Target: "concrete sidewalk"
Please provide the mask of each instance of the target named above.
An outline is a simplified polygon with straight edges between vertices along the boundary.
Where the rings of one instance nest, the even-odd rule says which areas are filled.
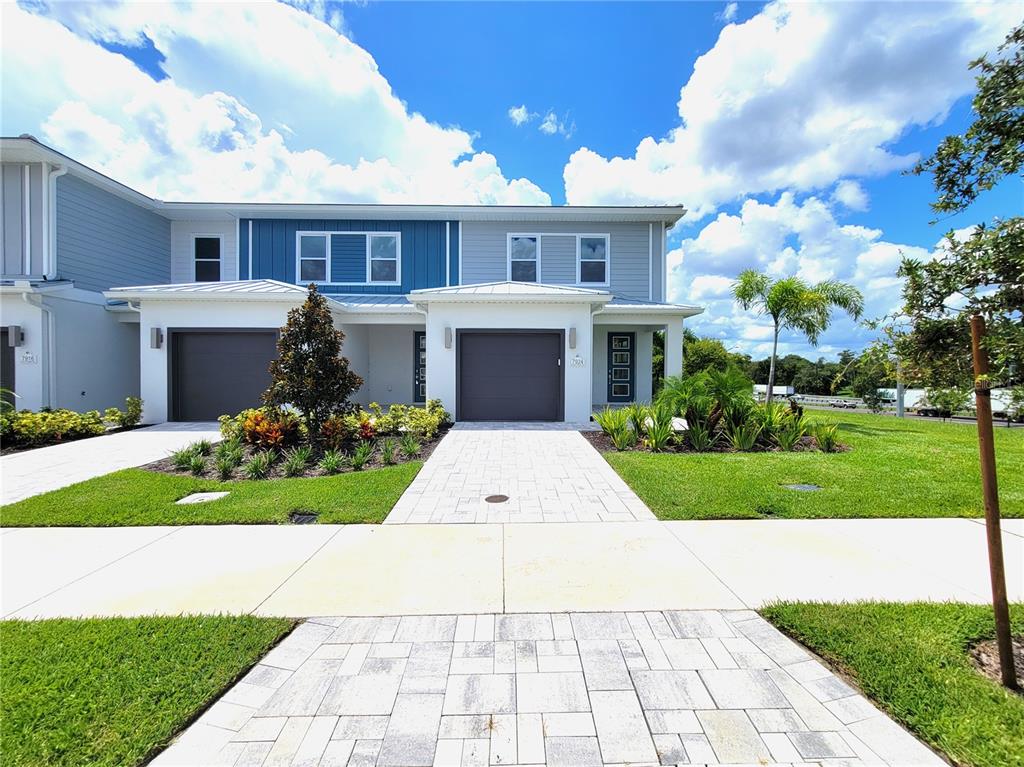
[[[192,442],[204,439],[215,441],[220,439],[219,426],[214,422],[204,423],[167,423],[29,450],[0,457],[0,504],[6,504],[119,470],[142,465],[167,457],[170,453]]]
[[[32,618],[89,615],[126,615],[216,612],[295,616],[376,615],[755,608],[774,599],[959,600],[984,604],[990,598],[984,526],[974,519],[927,520],[796,520],[479,525],[228,526],[0,529],[0,610],[4,617]],[[1010,599],[1024,601],[1024,520],[1005,521],[1004,543]]]

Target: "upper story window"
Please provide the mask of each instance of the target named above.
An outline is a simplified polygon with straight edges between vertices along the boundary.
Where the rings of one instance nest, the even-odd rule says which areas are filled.
[[[193,241],[194,257],[194,269],[195,281],[200,282],[217,281],[221,280],[221,238],[217,236],[196,236]]]
[[[509,261],[509,279],[518,282],[537,282],[538,278],[539,245],[540,239],[538,235],[509,235],[508,253]]]
[[[329,234],[299,234],[298,239],[299,263],[299,282],[329,282],[328,249]]]
[[[399,254],[399,236],[395,234],[368,234],[368,283],[400,283]]]
[[[609,273],[609,237],[605,235],[580,235],[577,239],[577,280],[579,284],[596,285],[607,285]]]

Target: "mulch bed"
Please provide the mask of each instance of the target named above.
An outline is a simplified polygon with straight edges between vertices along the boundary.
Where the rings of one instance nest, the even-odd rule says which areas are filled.
[[[982,642],[971,649],[970,654],[973,665],[980,673],[999,684],[1002,685],[998,648],[995,639]],[[1016,693],[1024,696],[1024,635],[1012,636],[1012,643],[1016,674],[1019,688]]]
[[[417,456],[407,457],[401,452],[398,437],[394,436],[379,437],[375,441],[378,447],[360,471],[381,468],[390,465],[397,465],[412,461],[426,461],[451,426],[443,426],[433,440],[421,440],[421,448]],[[221,481],[216,468],[214,455],[212,451],[207,458],[207,469],[201,474],[194,474],[188,470],[180,470],[175,467],[170,456],[140,467],[145,470],[181,476],[190,476]],[[397,443],[394,464],[385,464],[381,459],[379,447],[380,440],[391,438]],[[311,459],[304,472],[287,478],[308,478],[330,476],[321,470],[318,465],[322,453],[318,453]],[[247,479],[244,473],[244,465],[254,454],[263,450],[249,445],[243,445],[244,457],[242,463],[236,467],[230,480],[238,480]],[[284,453],[279,453],[279,457],[272,465],[266,478],[268,480],[286,478],[284,471]],[[334,474],[352,473],[354,469],[346,465]],[[350,456],[354,444],[341,449],[343,453]]]
[[[581,435],[596,449],[600,452],[639,452],[652,453],[650,449],[643,445],[642,441],[624,451],[618,451],[607,434],[600,431],[580,431]],[[811,437],[803,437],[792,452],[818,452]],[[705,453],[738,453],[726,440],[720,440],[713,448]],[[677,443],[665,449],[661,453],[678,453],[699,454],[685,446]],[[783,452],[776,448],[765,448],[759,445],[752,450],[747,452]],[[834,452],[845,452],[851,449],[848,445],[839,445]]]

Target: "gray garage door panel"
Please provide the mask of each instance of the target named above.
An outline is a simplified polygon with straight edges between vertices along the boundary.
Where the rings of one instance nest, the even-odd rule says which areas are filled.
[[[260,406],[262,395],[270,383],[269,364],[277,355],[276,349],[277,331],[260,331],[256,332],[176,331],[171,334],[172,363],[171,380],[172,401],[171,418],[177,421],[215,421],[221,414],[235,414],[246,408]]]
[[[457,419],[466,421],[558,421],[563,419],[563,379],[561,363],[562,337],[560,333],[544,332],[493,333],[489,332],[461,332],[458,341],[459,365]]]

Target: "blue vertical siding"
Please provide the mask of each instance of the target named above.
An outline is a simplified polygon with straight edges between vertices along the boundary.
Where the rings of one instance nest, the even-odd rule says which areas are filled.
[[[331,277],[334,282],[358,283],[366,281],[366,250],[367,244],[365,235],[343,235],[331,237]]]
[[[239,261],[238,266],[239,279],[244,280],[249,279],[249,265],[248,261],[249,247],[249,219],[239,219],[238,225],[239,229],[238,236],[238,257]]]
[[[416,221],[253,219],[253,272],[250,279],[271,279],[296,283],[296,233],[300,231],[341,232],[399,232],[401,236],[401,285],[365,285],[365,244],[362,251],[359,271],[344,254],[355,238],[332,238],[332,284],[322,285],[322,293],[401,294],[417,289],[437,287],[456,283],[458,279],[446,278],[446,221]],[[452,270],[457,276],[457,223],[451,226]]]

